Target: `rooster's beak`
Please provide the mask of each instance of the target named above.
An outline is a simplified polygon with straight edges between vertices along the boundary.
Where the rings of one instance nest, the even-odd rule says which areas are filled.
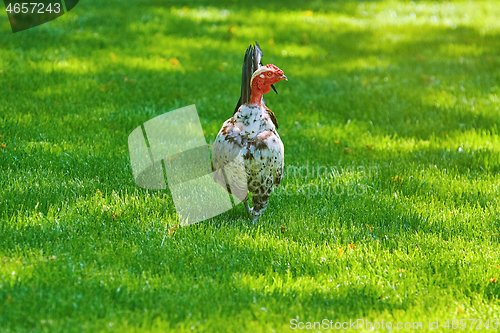
[[[280,78],[280,80],[283,80],[288,81],[287,77],[284,75],[283,74]]]

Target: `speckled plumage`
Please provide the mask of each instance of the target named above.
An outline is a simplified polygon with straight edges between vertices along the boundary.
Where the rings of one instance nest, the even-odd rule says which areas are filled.
[[[235,114],[225,122],[214,143],[212,152],[214,167],[217,171],[215,180],[225,187],[224,176],[222,172],[222,168],[237,157],[240,151],[242,156],[245,169],[246,179],[237,178],[238,172],[226,167],[226,176],[232,185],[231,193],[244,202],[254,221],[258,219],[266,209],[272,189],[281,182],[284,166],[284,146],[276,130],[276,120],[271,111],[264,105],[251,104],[241,106]],[[252,193],[253,208],[249,209],[247,201],[248,192]]]

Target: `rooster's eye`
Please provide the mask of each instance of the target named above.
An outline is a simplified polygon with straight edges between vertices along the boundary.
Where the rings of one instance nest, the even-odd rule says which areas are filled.
[[[267,75],[269,77],[271,77],[273,73],[272,72],[268,72]]]

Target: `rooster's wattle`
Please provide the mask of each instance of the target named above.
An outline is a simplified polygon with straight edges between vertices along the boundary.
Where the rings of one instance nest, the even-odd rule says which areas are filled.
[[[281,80],[288,80],[281,69],[271,64],[263,66],[261,62],[262,52],[257,42],[255,48],[251,46],[246,51],[243,66],[241,96],[232,118],[225,121],[215,140],[212,150],[212,155],[215,171],[214,180],[243,202],[254,223],[263,214],[267,207],[270,195],[274,187],[280,184],[284,168],[284,146],[277,132],[278,124],[273,112],[268,109],[262,95],[268,93],[273,85]],[[228,167],[238,156],[242,156],[246,177],[242,176],[242,172]],[[248,199],[248,193],[252,194],[253,207],[249,208]],[[231,186],[226,185],[230,179]]]

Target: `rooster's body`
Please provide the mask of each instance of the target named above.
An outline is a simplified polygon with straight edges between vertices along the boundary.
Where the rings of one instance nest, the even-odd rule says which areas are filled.
[[[254,222],[261,216],[266,209],[272,189],[279,184],[283,175],[284,163],[284,146],[277,132],[277,121],[275,116],[266,106],[262,95],[268,92],[274,83],[287,78],[280,69],[273,65],[261,66],[262,51],[257,43],[255,49],[251,45],[247,50],[243,67],[242,93],[233,117],[227,120],[218,134],[213,146],[213,158],[215,173],[214,179],[244,203]],[[244,173],[237,169],[237,165],[231,169],[228,165],[239,157],[243,157]],[[253,208],[249,208],[248,199],[248,193],[252,193]],[[231,186],[227,188],[229,178]]]

